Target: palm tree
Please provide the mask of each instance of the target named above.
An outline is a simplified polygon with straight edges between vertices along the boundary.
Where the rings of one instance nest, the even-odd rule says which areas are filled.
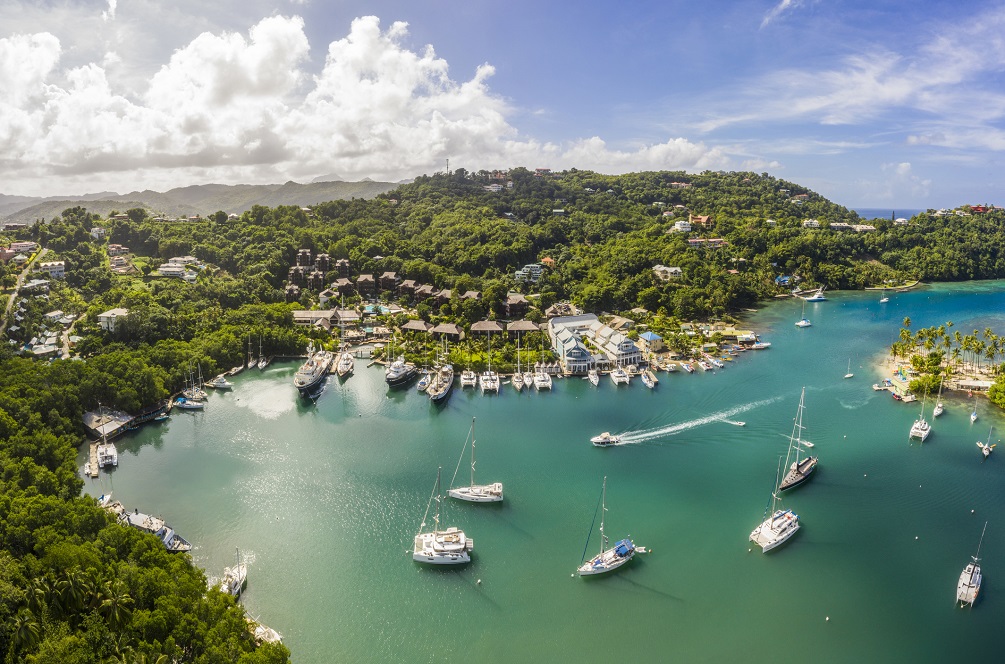
[[[38,644],[41,634],[41,628],[33,613],[26,609],[21,609],[13,621],[13,644],[16,651],[24,652],[32,649]]]
[[[117,629],[128,623],[131,617],[132,607],[134,601],[128,593],[124,583],[120,579],[113,582],[107,582],[102,591],[103,598],[98,608],[99,613],[104,616],[112,629]]]

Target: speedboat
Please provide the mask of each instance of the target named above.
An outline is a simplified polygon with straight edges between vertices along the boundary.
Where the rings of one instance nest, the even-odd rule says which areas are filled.
[[[697,363],[700,368],[704,371],[708,372],[713,370],[712,365],[700,359]]]
[[[810,327],[812,325],[811,321],[806,318],[803,318],[795,323],[796,326],[802,328]]]
[[[596,436],[595,436],[590,439],[593,445],[602,447],[607,446],[616,445],[621,443],[621,437],[610,433],[611,432],[605,432]]]
[[[804,298],[805,302],[821,302],[827,300],[823,293],[825,288],[821,288],[812,295]]]

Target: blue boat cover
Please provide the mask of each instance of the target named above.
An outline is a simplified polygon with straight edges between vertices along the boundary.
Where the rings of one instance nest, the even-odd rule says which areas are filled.
[[[625,539],[620,541],[615,544],[615,553],[619,556],[623,557],[628,555],[635,548],[633,543],[629,539]]]

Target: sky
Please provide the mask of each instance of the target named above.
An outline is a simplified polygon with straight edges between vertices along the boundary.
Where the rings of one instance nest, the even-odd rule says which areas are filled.
[[[988,1],[882,0],[638,0],[632,3],[445,0],[0,0],[0,194],[63,195],[207,184],[306,182],[320,176],[397,181],[450,168],[580,168],[611,174],[653,170],[747,170],[796,181],[847,207],[923,208],[1005,202],[1002,162],[1005,141],[1005,3]]]

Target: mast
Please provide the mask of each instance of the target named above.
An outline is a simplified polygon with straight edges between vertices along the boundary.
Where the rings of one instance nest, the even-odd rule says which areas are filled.
[[[474,487],[475,483],[475,442],[474,429],[475,419],[474,416],[472,420],[471,435],[472,440],[471,443],[471,487]]]
[[[607,539],[605,533],[606,494],[606,476],[604,476],[602,492],[601,522],[600,529],[601,538],[600,551],[601,555],[604,551],[607,544]]]
[[[794,420],[794,424],[790,440],[789,449],[786,455],[785,464],[787,470],[790,466],[790,459],[795,446],[795,462],[798,466],[800,453],[802,450],[801,446],[802,416],[804,405],[805,386],[803,387],[797,412],[797,416]]]
[[[438,471],[435,491],[436,509],[434,516],[434,527],[433,531],[434,539],[439,527],[440,505],[441,499],[440,491],[441,473],[442,467],[438,467]]]
[[[518,340],[517,357],[517,361],[518,365],[517,367],[517,371],[519,374],[521,370],[520,365],[520,339],[521,335],[518,331]]]

